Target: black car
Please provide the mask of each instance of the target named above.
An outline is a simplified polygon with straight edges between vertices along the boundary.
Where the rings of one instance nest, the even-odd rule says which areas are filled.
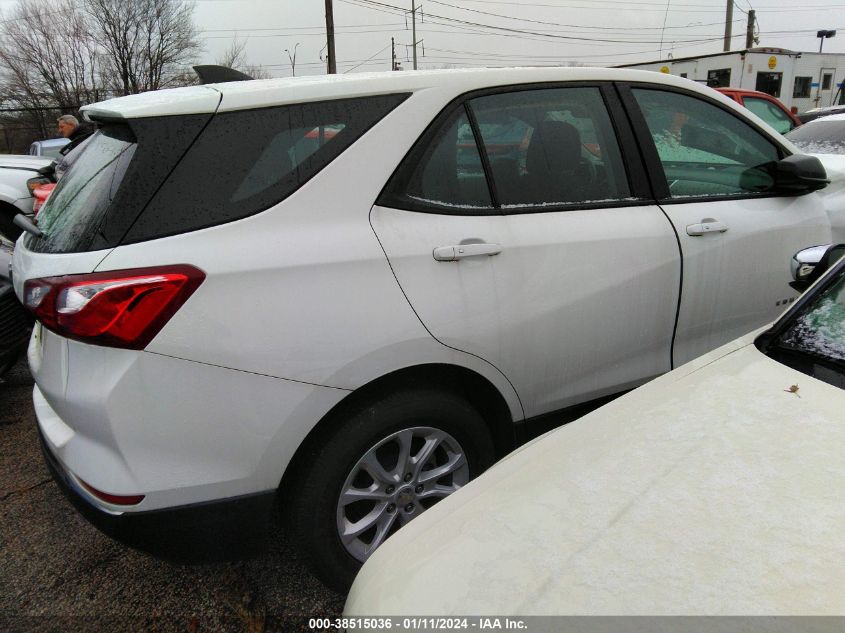
[[[0,378],[4,375],[13,365],[26,347],[31,331],[33,320],[17,299],[13,290],[9,273],[9,264],[11,260],[13,244],[0,236]]]

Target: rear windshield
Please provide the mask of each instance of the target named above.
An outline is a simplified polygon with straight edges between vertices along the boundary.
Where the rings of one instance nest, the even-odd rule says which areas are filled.
[[[126,125],[111,125],[102,128],[88,141],[71,167],[60,181],[37,216],[38,226],[45,235],[35,249],[44,252],[66,252],[74,250],[86,250],[96,234],[133,155],[136,145],[134,135]]]
[[[407,95],[384,95],[223,113],[215,116],[155,196],[125,239],[125,243],[137,242],[212,226],[249,216],[273,206],[296,191],[339,155],[389,112],[405,99]]]
[[[822,153],[841,154],[845,153],[845,120],[828,120],[821,119],[808,123],[796,128],[785,136],[805,153]]]

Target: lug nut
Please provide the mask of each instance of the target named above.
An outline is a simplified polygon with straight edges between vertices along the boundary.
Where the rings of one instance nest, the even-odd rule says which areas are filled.
[[[395,504],[389,504],[386,509],[387,512],[393,514],[391,513],[395,512],[396,508]]]
[[[407,473],[404,477],[404,481],[406,482],[410,482],[412,478],[412,474],[411,473]]]
[[[416,486],[415,491],[417,494],[421,494],[424,490],[424,486],[421,484],[420,484]]]
[[[415,508],[414,504],[410,503],[406,505],[404,509],[407,513],[413,512],[414,508]]]
[[[395,490],[395,486],[391,485],[388,485],[385,491],[388,494],[392,494]]]

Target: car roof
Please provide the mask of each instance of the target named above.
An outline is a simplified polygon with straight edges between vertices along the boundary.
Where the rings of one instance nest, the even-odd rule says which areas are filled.
[[[57,138],[53,139],[47,139],[35,141],[34,140],[33,145],[38,144],[44,147],[50,147],[63,146],[69,143],[71,141],[66,138]]]
[[[804,125],[808,125],[825,122],[836,121],[845,121],[845,112],[842,113],[826,115],[815,119],[804,124]]]
[[[845,105],[831,105],[833,106],[820,107],[811,109],[806,111],[805,113],[817,113],[845,111]]]
[[[747,89],[725,87],[727,88],[716,88],[717,91],[724,93],[728,93],[739,94],[745,96],[757,96],[772,99],[776,99],[771,95],[760,91]]]
[[[23,169],[29,169],[36,170],[48,165],[53,161],[51,158],[38,156],[26,155],[0,155],[0,167]]]
[[[704,94],[712,94],[712,90],[687,79],[650,71],[612,68],[544,68],[455,69],[450,70],[362,73],[343,75],[327,75],[232,82],[163,90],[131,95],[89,105],[81,109],[88,120],[133,118],[185,114],[210,113],[324,100],[418,91],[436,88],[456,96],[472,90],[516,84],[573,81],[623,81],[656,83],[681,87]]]

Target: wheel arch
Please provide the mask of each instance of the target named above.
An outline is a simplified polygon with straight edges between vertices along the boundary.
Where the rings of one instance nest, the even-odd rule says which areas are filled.
[[[511,407],[504,396],[491,381],[472,369],[452,364],[431,363],[399,369],[381,376],[356,389],[331,408],[310,431],[295,451],[283,474],[279,488],[283,495],[296,489],[293,481],[303,470],[303,465],[324,439],[334,431],[344,418],[366,406],[383,395],[397,390],[418,387],[442,389],[464,397],[482,416],[489,429],[498,457],[502,456],[514,448],[514,418]]]

